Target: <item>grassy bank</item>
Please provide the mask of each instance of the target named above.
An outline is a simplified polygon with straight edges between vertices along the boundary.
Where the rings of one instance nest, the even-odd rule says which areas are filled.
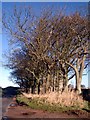
[[[57,104],[52,104],[52,105],[48,103],[44,103],[42,99],[41,101],[35,98],[36,99],[30,100],[27,98],[23,96],[18,96],[17,99],[19,103],[23,103],[22,102],[28,105],[28,107],[32,108],[33,109],[39,109],[51,112],[56,112],[54,111],[59,112],[63,112],[69,110],[80,109],[77,107],[72,107],[74,106],[70,107],[64,106]]]
[[[74,101],[70,101],[73,103],[71,105],[70,103],[68,104],[64,104],[64,98],[63,100],[60,104],[59,101],[58,103],[53,100],[53,96],[51,97],[53,101],[52,103],[49,98],[49,102],[48,99],[48,98],[44,96],[44,98],[42,95],[42,98],[39,94],[39,96],[37,95],[34,97],[27,97],[23,95],[19,95],[18,97],[17,95],[17,99],[18,103],[24,103],[29,107],[33,109],[39,109],[51,112],[62,112],[72,110],[79,110],[86,109],[90,109],[89,105],[88,107],[88,102],[84,101],[82,103],[81,99],[80,101],[76,100],[75,102],[75,96],[72,100]],[[67,97],[65,98],[67,102],[68,102],[67,99]],[[56,101],[58,101],[58,100],[56,97]]]

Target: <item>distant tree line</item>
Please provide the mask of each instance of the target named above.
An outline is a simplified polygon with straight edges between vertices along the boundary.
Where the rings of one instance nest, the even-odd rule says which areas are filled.
[[[41,15],[35,16],[32,11],[30,7],[25,7],[22,9],[15,7],[13,11],[13,14],[10,14],[7,18],[7,13],[3,14],[3,25],[4,31],[8,32],[10,40],[10,52],[7,56],[8,60],[5,66],[13,71],[11,73],[12,80],[16,83],[27,92],[33,93],[37,92],[39,95],[39,93],[43,93],[43,94],[48,92],[55,91],[59,92],[60,91],[68,91],[68,83],[74,76],[75,78],[76,84],[76,88],[75,88],[78,93],[81,93],[81,87],[82,77],[84,69],[88,66],[89,62],[88,63],[89,59],[88,55],[89,51],[88,46],[89,42],[88,25],[88,18],[84,16],[81,16],[80,13],[76,12],[70,15],[65,15],[63,11],[61,10],[53,10],[49,8],[42,11]]]

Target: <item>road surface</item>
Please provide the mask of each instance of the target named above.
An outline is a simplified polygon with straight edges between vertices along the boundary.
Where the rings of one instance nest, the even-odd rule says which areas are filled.
[[[4,115],[7,110],[7,108],[12,101],[12,98],[8,97],[10,98],[5,97],[3,98],[2,99],[2,116],[4,116]]]

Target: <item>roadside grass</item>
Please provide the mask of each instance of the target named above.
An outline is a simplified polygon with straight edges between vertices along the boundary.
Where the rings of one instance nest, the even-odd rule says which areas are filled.
[[[90,102],[86,101],[85,101],[83,109],[88,110],[86,111],[90,111]]]
[[[29,99],[22,95],[18,95],[17,98],[18,103],[22,103],[23,102],[24,103],[29,107],[33,109],[44,110],[44,111],[55,112],[63,112],[71,110],[77,110],[88,109],[88,104],[89,103],[85,102],[85,106],[82,108],[80,108],[78,104],[74,106],[67,106],[60,104],[55,103],[51,104],[47,102],[44,101],[46,100],[36,98],[30,99]]]

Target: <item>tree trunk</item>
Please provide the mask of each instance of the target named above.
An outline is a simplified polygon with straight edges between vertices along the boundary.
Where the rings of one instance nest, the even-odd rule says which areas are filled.
[[[83,56],[82,61],[81,63],[79,59],[77,59],[76,67],[71,64],[67,62],[65,63],[67,64],[74,69],[76,78],[76,92],[77,90],[78,94],[81,94],[81,86],[82,76],[84,69],[84,64],[86,57],[87,56]],[[79,69],[79,67],[80,67],[80,68]]]
[[[47,81],[47,91],[49,91],[50,83],[50,74],[48,74]]]
[[[34,94],[35,94],[35,86],[31,86],[31,93]]]
[[[52,92],[54,92],[54,77],[53,75],[52,82]]]
[[[64,91],[67,92],[68,92],[68,80],[65,81]]]
[[[76,71],[76,90],[78,94],[81,94],[81,80],[83,80],[79,77],[79,73],[80,72]]]
[[[83,70],[84,71],[84,61],[85,61],[86,56],[83,56],[82,61],[81,63],[79,63],[79,59],[77,63],[77,70],[78,70],[78,73],[76,71],[77,77],[76,77],[76,89],[78,93],[81,94],[82,91],[81,91],[81,81],[82,81]],[[79,66],[80,66],[80,69],[79,69]],[[79,65],[79,64],[81,64]],[[79,69],[79,70],[78,70]]]
[[[68,92],[68,74],[66,74],[64,81],[64,85],[63,88],[64,86],[64,91],[67,92]]]
[[[43,83],[42,87],[43,85],[42,93],[45,94],[46,92],[46,77],[43,77]]]
[[[50,73],[48,73],[47,80],[47,84],[46,89],[49,93],[50,83]]]
[[[66,64],[65,70],[65,74],[63,80],[64,78],[64,91],[67,92],[68,92],[68,66]]]
[[[47,93],[46,92],[46,83],[43,83],[43,94]]]
[[[38,81],[36,86],[36,90],[38,91],[36,91],[38,95],[40,92],[40,79],[38,77],[37,81]]]
[[[28,92],[28,88],[26,86],[25,91],[27,94]]]
[[[39,95],[40,91],[40,82],[37,87],[37,92]]]
[[[78,78],[78,79],[76,83],[76,89],[77,93],[81,94],[81,78]]]

